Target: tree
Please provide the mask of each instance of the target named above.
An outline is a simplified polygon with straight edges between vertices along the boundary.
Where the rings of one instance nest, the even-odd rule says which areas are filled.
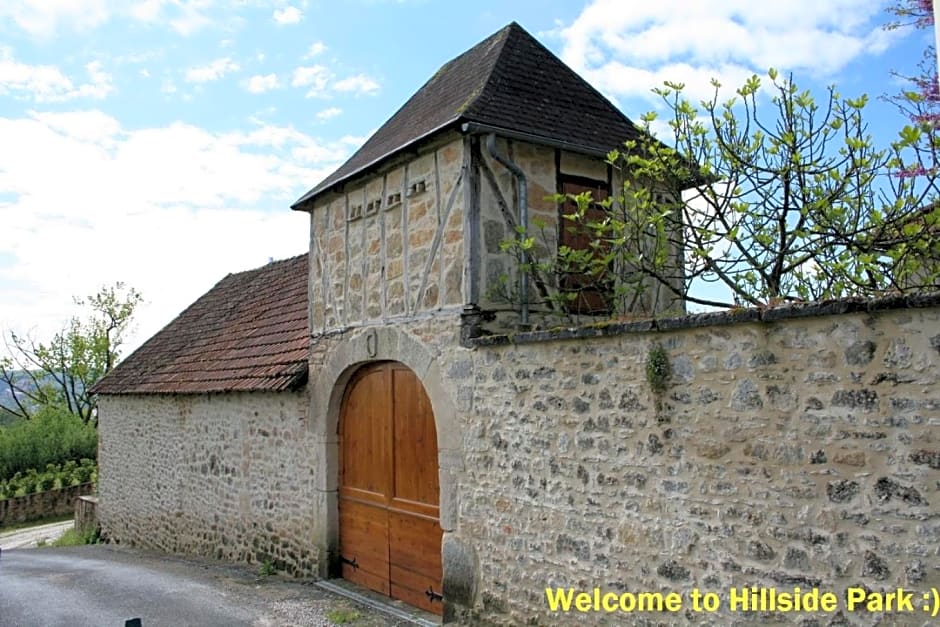
[[[0,359],[0,382],[11,390],[11,401],[0,404],[0,409],[27,420],[44,411],[53,410],[77,415],[86,424],[92,421],[97,425],[96,402],[88,389],[117,364],[124,339],[124,335],[142,298],[139,292],[119,282],[112,286],[101,288],[95,295],[75,300],[76,304],[86,307],[90,310],[86,318],[74,317],[46,343],[9,331],[4,339],[10,356]]]
[[[644,115],[644,133],[607,157],[624,182],[619,198],[603,202],[607,213],[587,212],[593,201],[588,194],[557,199],[575,204],[578,209],[565,213],[563,227],[592,234],[591,249],[574,251],[561,247],[556,256],[547,259],[532,255],[539,247],[531,233],[503,245],[534,275],[536,284],[546,286],[544,301],[570,318],[571,310],[557,305],[573,298],[563,290],[563,276],[577,276],[579,289],[609,294],[605,313],[614,317],[637,310],[628,308],[645,292],[664,293],[683,302],[722,307],[771,305],[786,300],[813,300],[937,289],[940,275],[940,209],[936,168],[919,168],[924,143],[937,145],[933,125],[905,126],[890,147],[876,147],[862,115],[868,98],[843,98],[830,86],[823,102],[771,69],[766,83],[754,75],[727,101],[719,102],[719,83],[713,80],[714,95],[697,108],[683,96],[683,84],[669,83],[657,90],[670,111],[671,146],[657,140],[650,130],[656,114]],[[706,288],[712,282],[723,286],[731,298]],[[664,309],[654,302],[645,313]]]
[[[888,9],[898,20],[888,24],[887,28],[891,29],[906,25],[913,25],[919,28],[925,28],[934,25],[933,5],[932,0],[903,0]]]
[[[900,176],[914,176],[929,172],[936,173],[940,164],[940,146],[937,141],[936,129],[940,121],[940,85],[938,79],[936,51],[934,45],[927,45],[919,66],[919,73],[912,77],[896,71],[891,73],[908,88],[902,88],[900,92],[884,98],[895,105],[902,114],[910,120],[911,128],[920,132],[918,140],[911,145],[917,158],[896,173]],[[919,30],[933,27],[935,22],[932,0],[902,0],[888,10],[895,18],[884,27],[889,30],[912,27]]]
[[[894,172],[910,170],[912,156],[916,161],[924,130],[906,126],[891,147],[877,149],[862,116],[867,98],[844,99],[830,86],[825,101],[818,104],[812,95],[770,70],[768,117],[762,81],[755,75],[736,91],[737,97],[719,104],[717,81],[713,98],[702,103],[703,117],[682,95],[682,84],[668,84],[657,91],[672,111],[673,147],[663,147],[642,139],[611,158],[622,167],[625,177],[624,202],[636,208],[632,215],[639,229],[653,236],[655,251],[670,246],[685,246],[684,277],[665,275],[661,257],[633,254],[628,261],[690,301],[713,305],[746,304],[755,306],[786,299],[812,300],[848,296],[867,296],[929,288],[937,284],[938,270],[934,243],[940,212],[933,204],[937,193],[936,171],[909,172],[907,176],[890,176]],[[719,282],[731,291],[733,303],[689,295],[689,285],[693,281]],[[649,200],[648,185],[665,189],[673,202],[656,203]],[[682,229],[662,228],[661,222],[681,220]]]

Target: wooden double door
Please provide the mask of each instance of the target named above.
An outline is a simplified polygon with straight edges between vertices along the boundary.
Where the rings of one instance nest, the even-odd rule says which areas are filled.
[[[441,614],[441,528],[439,522],[439,489],[436,427],[430,403],[422,384],[411,370],[395,361],[367,365],[353,375],[345,393],[340,418],[339,534],[342,577],[409,604]]]

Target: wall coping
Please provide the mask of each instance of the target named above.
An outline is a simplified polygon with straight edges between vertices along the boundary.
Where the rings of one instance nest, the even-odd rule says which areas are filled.
[[[874,299],[854,298],[836,299],[806,303],[795,303],[767,308],[733,309],[692,314],[674,317],[621,322],[607,321],[579,327],[559,328],[484,336],[470,339],[469,346],[480,347],[535,343],[561,340],[597,338],[641,333],[733,325],[745,323],[768,323],[802,318],[831,316],[858,313],[871,313],[896,310],[928,308],[940,306],[940,291],[925,294],[909,295],[894,295]]]

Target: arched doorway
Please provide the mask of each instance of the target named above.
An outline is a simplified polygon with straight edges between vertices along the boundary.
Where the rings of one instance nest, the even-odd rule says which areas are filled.
[[[425,389],[414,372],[398,362],[380,362],[364,366],[353,375],[346,388],[340,412],[339,429],[339,540],[342,577],[415,606],[440,614],[443,610],[440,596],[442,575],[437,436],[434,416]]]

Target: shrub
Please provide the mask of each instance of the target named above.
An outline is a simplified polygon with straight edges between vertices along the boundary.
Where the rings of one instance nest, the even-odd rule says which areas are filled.
[[[42,492],[54,489],[57,479],[57,473],[45,472],[39,476],[36,487],[38,492]]]
[[[97,456],[97,432],[92,425],[83,423],[80,418],[67,412],[48,408],[41,411],[31,420],[18,422],[10,426],[0,428],[0,480],[10,479],[17,473],[46,468],[48,464],[60,464],[73,460],[84,458],[94,460]]]
[[[89,459],[82,459],[79,465],[74,462],[70,464],[60,465],[47,464],[45,472],[37,473],[33,468],[24,473],[17,473],[7,481],[0,480],[0,499],[16,497],[53,489],[57,487],[63,488],[89,482],[97,483],[97,471],[96,462]]]
[[[72,474],[74,481],[80,484],[92,481],[92,475],[96,473],[96,462],[87,458],[83,458],[80,463],[80,465],[75,468]]]
[[[646,376],[649,384],[654,393],[661,394],[667,389],[668,381],[671,374],[671,369],[667,353],[661,345],[655,345],[649,349],[646,365]]]

